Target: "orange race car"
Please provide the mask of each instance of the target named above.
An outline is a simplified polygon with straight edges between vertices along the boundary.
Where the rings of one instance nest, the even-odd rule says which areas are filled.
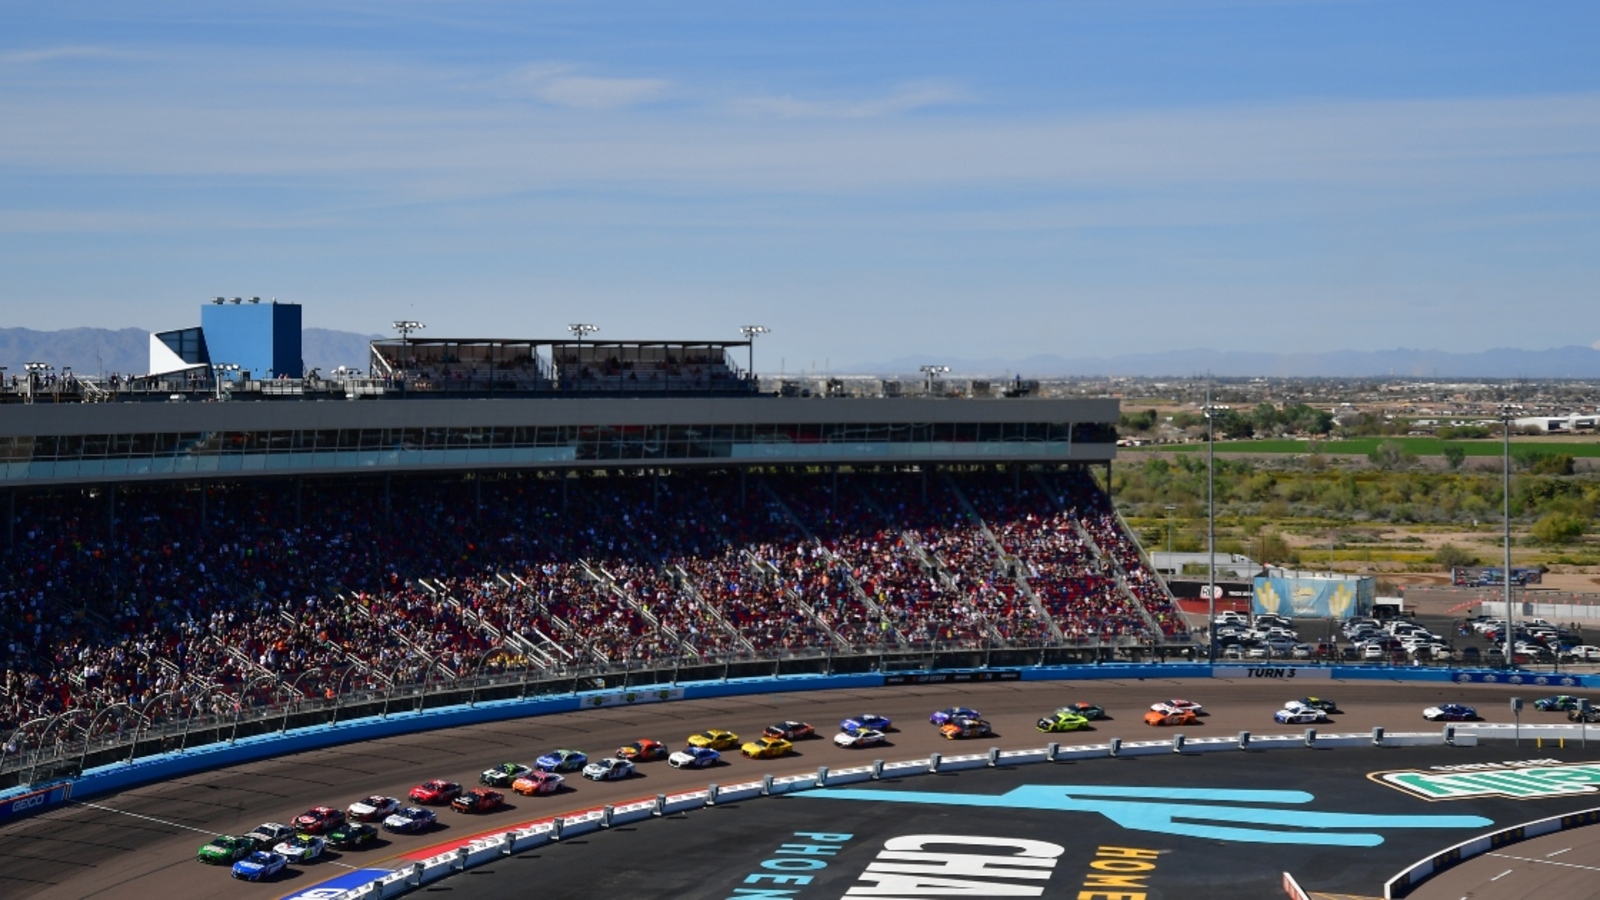
[[[1144,714],[1144,721],[1147,725],[1156,726],[1186,726],[1199,724],[1199,719],[1193,711],[1188,709],[1177,709],[1167,712],[1152,710]]]

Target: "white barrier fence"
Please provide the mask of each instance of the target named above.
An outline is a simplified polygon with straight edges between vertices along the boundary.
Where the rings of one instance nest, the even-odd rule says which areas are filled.
[[[473,840],[460,847],[412,864],[370,883],[329,896],[326,900],[386,900],[482,864],[575,836],[716,805],[819,788],[953,771],[1117,757],[1319,747],[1477,746],[1480,731],[1496,739],[1508,739],[1510,727],[1458,723],[1433,732],[1389,734],[1381,726],[1368,733],[1320,734],[1312,727],[1299,734],[1254,735],[1244,731],[1233,737],[1188,738],[1180,731],[1167,740],[1125,741],[1114,738],[1105,743],[1062,747],[1054,742],[1042,748],[1007,751],[993,746],[985,752],[946,756],[936,753],[921,759],[898,761],[873,760],[872,764],[835,769],[820,766],[814,773],[774,776],[729,785],[709,784],[705,788],[564,815]],[[1537,726],[1544,731],[1570,729],[1576,734],[1577,726]]]

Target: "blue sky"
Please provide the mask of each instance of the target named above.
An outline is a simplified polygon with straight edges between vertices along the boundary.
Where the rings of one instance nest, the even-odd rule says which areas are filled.
[[[1538,347],[1600,343],[1600,55],[1600,4],[1110,0],[1106,2],[864,3],[293,2],[6,4],[0,19],[0,324],[38,328],[188,326],[211,295],[262,295],[305,304],[307,325],[382,333],[395,317],[424,320],[429,336],[559,336],[570,321],[599,323],[604,338],[736,337],[739,324],[767,324],[757,363],[764,370],[895,358],[1085,356],[1206,347],[1227,350]]]

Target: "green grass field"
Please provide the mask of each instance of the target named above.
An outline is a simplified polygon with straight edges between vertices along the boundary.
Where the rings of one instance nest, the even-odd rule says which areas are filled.
[[[1504,449],[1499,439],[1447,441],[1428,437],[1405,437],[1345,439],[1315,442],[1317,453],[1368,456],[1382,441],[1398,442],[1409,452],[1418,456],[1441,456],[1445,443],[1460,444],[1468,456],[1483,457],[1499,457]],[[1512,455],[1531,450],[1551,454],[1562,454],[1585,458],[1600,458],[1600,442],[1577,442],[1513,437]],[[1313,451],[1306,440],[1255,440],[1251,441],[1219,441],[1216,445],[1217,453],[1284,454],[1307,454]],[[1203,444],[1193,444],[1120,448],[1119,453],[1156,452],[1200,452],[1206,448]]]

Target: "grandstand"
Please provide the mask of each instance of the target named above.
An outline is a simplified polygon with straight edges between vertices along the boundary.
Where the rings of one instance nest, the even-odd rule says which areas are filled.
[[[448,377],[442,366],[494,366],[492,398],[389,393],[358,401],[323,402],[281,393],[228,402],[148,404],[139,388],[105,391],[99,402],[14,404],[0,420],[0,474],[5,564],[0,580],[0,735],[7,735],[0,779],[29,780],[42,761],[83,763],[109,747],[170,749],[196,727],[220,734],[348,703],[471,692],[554,690],[670,672],[670,678],[907,666],[1147,657],[1192,646],[1172,601],[1091,474],[1114,457],[1115,400],[786,398],[728,389],[748,382],[717,344],[558,347],[551,367],[502,345],[437,340],[395,358],[414,386]],[[590,385],[605,396],[563,397],[559,385]]]

